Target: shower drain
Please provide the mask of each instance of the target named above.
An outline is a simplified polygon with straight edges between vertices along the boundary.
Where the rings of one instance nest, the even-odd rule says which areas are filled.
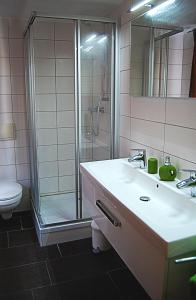
[[[146,196],[141,196],[140,199],[142,201],[147,201],[145,202],[150,201],[150,197]]]

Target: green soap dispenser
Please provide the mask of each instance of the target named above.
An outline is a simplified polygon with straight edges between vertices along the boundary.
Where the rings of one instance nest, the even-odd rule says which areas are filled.
[[[171,181],[175,180],[176,176],[176,170],[175,165],[174,167],[171,163],[170,157],[168,156],[165,157],[165,161],[164,165],[159,168],[159,175],[161,180],[166,181]]]

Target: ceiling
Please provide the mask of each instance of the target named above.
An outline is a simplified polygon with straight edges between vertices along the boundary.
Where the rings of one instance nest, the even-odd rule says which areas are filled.
[[[106,17],[111,15],[113,11],[117,10],[120,5],[125,1],[123,0],[0,0],[0,16],[24,17],[27,18],[29,17],[32,11],[37,11],[41,14],[59,15],[60,16],[73,15],[77,16],[78,15],[93,16]],[[146,12],[140,10],[131,16],[131,19],[137,19],[134,22],[141,25],[154,26],[163,24],[170,26],[170,25],[181,26],[185,27],[191,24],[196,24],[196,9],[195,0],[175,0],[175,4],[170,7],[162,14],[158,16],[150,17],[142,13]],[[155,6],[165,1],[166,0],[151,0],[151,3],[155,5]],[[132,5],[138,4],[142,0],[132,0]],[[124,2],[129,2],[128,0]]]
[[[133,23],[141,25],[150,26],[158,26],[165,27],[163,26],[169,27],[167,26],[173,27],[171,26],[186,27],[196,24],[196,0],[175,0],[174,4],[173,4],[165,9],[164,8],[164,12],[159,14],[152,17],[149,16],[143,12],[137,13],[136,18]],[[152,3],[156,5],[161,3],[165,1],[166,0],[152,0]],[[140,2],[140,1],[136,0],[138,1],[136,3]],[[134,15],[133,18],[134,20]]]
[[[20,15],[21,11],[22,10],[24,6],[25,0],[0,0],[0,15],[3,16],[16,16]]]
[[[110,15],[113,10],[117,9],[119,5],[124,1],[122,0],[0,0],[0,15],[3,16],[20,17],[25,16],[23,17],[28,17],[32,11],[37,11],[41,13],[56,15],[75,15],[98,16],[106,16]]]

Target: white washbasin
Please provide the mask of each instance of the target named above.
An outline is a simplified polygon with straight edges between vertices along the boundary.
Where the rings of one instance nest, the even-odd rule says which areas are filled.
[[[81,167],[88,171],[101,185],[104,188],[111,193],[128,212],[128,217],[136,217],[146,225],[164,243],[167,250],[167,255],[177,255],[184,251],[181,247],[187,247],[186,252],[190,250],[196,249],[196,198],[191,198],[189,189],[184,189],[180,190],[176,188],[177,180],[173,182],[166,182],[160,181],[158,175],[154,175],[148,174],[146,170],[138,169],[133,163],[129,163],[127,159],[117,159],[113,160],[101,161],[81,164]],[[150,201],[145,202],[140,200],[140,196],[146,196],[150,198]],[[175,252],[176,249],[180,250],[179,252]]]

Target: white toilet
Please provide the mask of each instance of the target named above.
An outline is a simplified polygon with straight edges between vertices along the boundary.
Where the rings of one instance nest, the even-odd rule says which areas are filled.
[[[0,215],[1,215],[3,219],[7,220],[11,218],[14,208],[18,206],[21,200],[22,196],[22,186],[19,184],[15,182],[4,181],[0,181]]]

